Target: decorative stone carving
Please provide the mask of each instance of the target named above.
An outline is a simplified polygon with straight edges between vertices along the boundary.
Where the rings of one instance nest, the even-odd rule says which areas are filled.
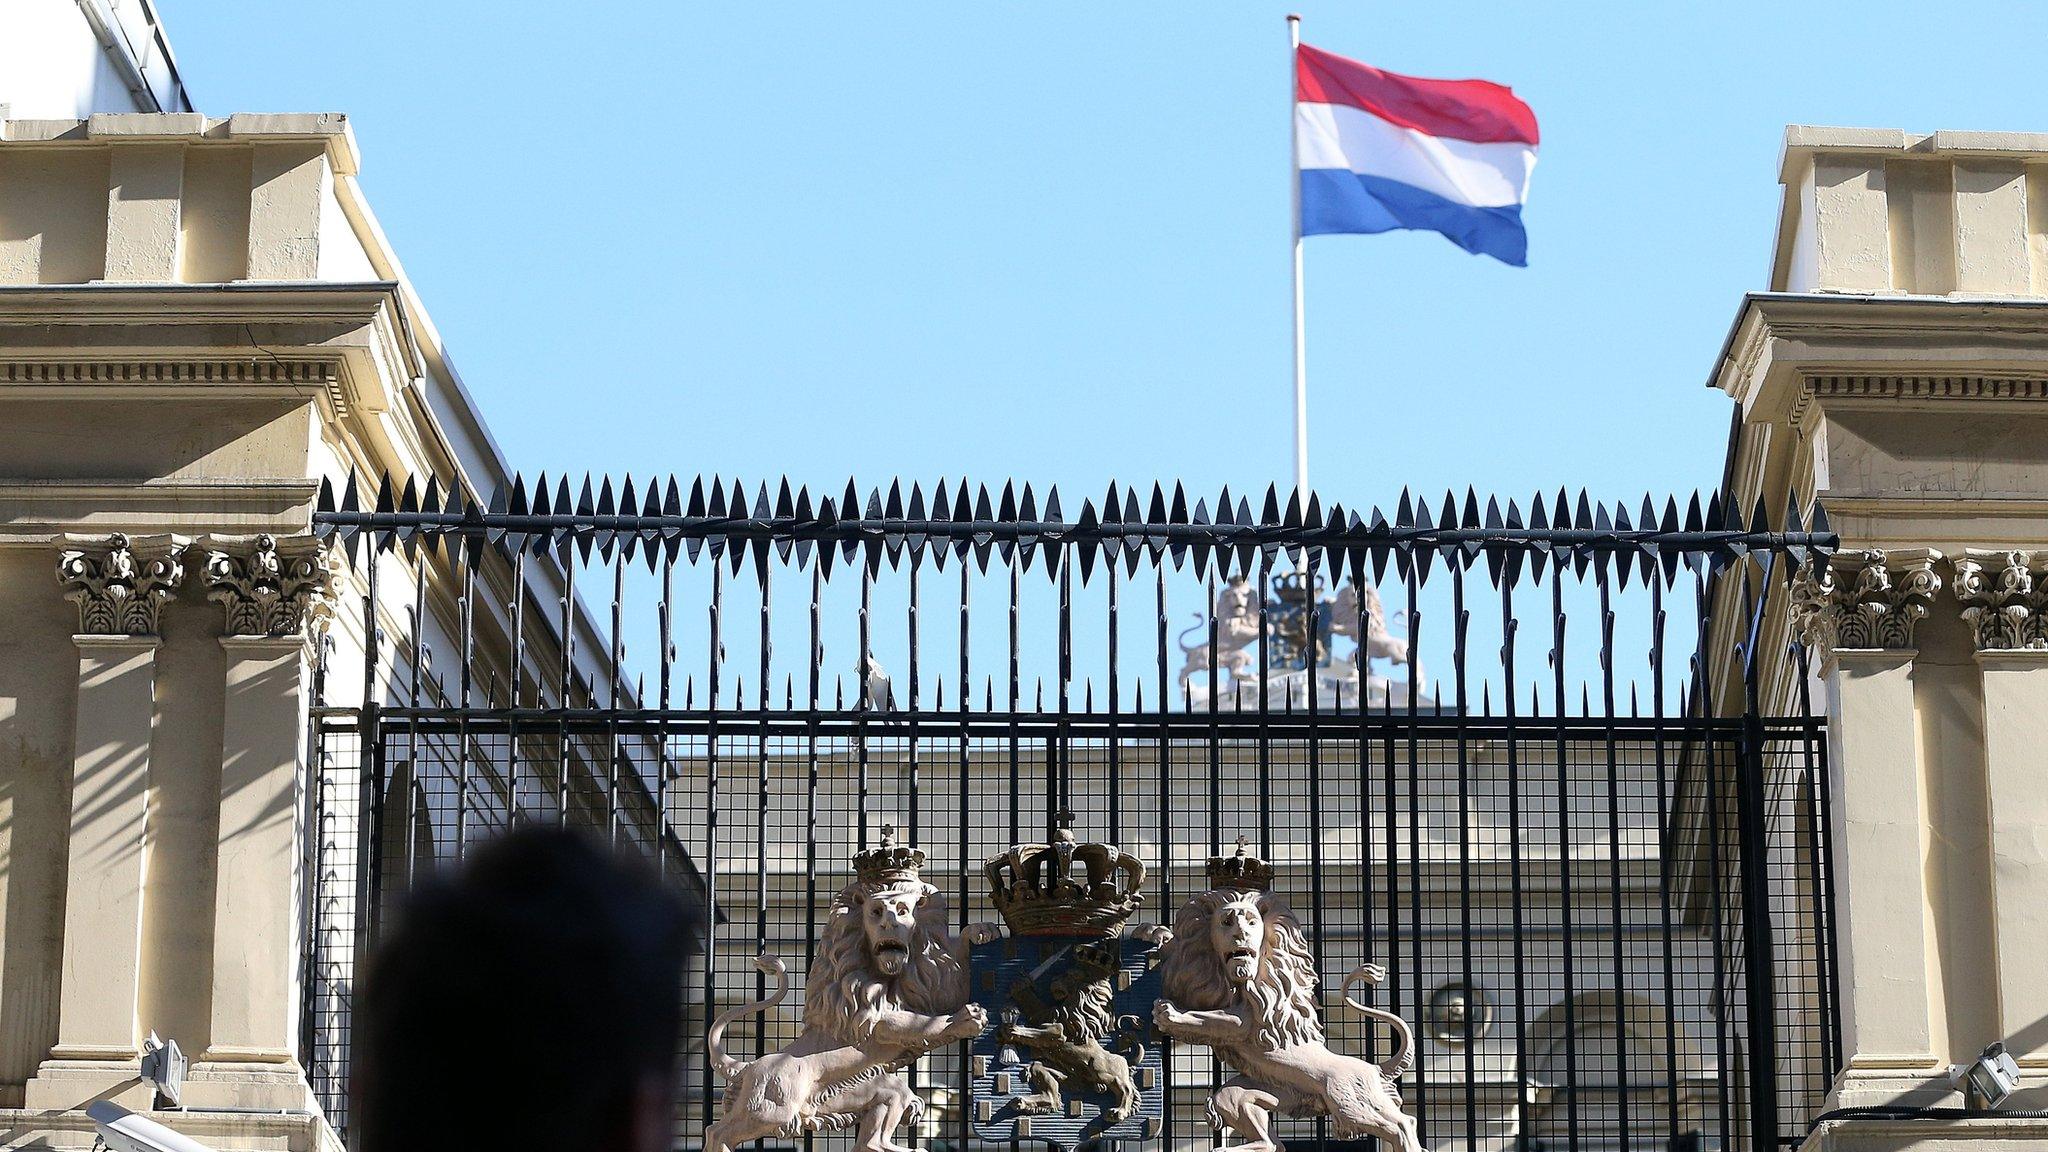
[[[302,537],[281,541],[265,533],[246,543],[207,540],[205,573],[209,598],[224,605],[228,635],[281,637],[295,635],[311,624],[316,635],[330,617],[333,574],[328,552],[318,540]]]
[[[1347,1005],[1393,1030],[1396,1051],[1380,1065],[1329,1050],[1318,1016],[1317,971],[1301,925],[1272,885],[1272,866],[1249,854],[1241,837],[1235,855],[1214,857],[1209,862],[1209,890],[1193,898],[1180,911],[1160,959],[1166,996],[1155,1004],[1155,1026],[1176,1039],[1209,1045],[1238,1072],[1211,1095],[1208,1112],[1213,1126],[1235,1132],[1241,1141],[1230,1146],[1248,1152],[1277,1152],[1270,1125],[1275,1112],[1301,1117],[1329,1116],[1336,1139],[1378,1138],[1406,1152],[1421,1152],[1414,1121],[1401,1110],[1397,1079],[1411,1065],[1414,1049],[1413,1033],[1402,1018],[1351,999],[1350,990],[1357,983],[1375,984],[1385,978],[1385,969],[1366,963],[1347,976],[1341,993]]]
[[[1838,553],[1825,562],[1810,563],[1796,575],[1791,587],[1793,631],[1809,648],[1821,652],[1843,649],[1901,649],[1914,647],[1914,627],[1927,613],[1943,582],[1935,567],[1942,554],[1925,549],[1887,551],[1875,549]]]
[[[1232,711],[1261,707],[1305,709],[1311,706],[1340,710],[1408,705],[1409,690],[1372,672],[1376,659],[1407,666],[1410,682],[1424,677],[1405,640],[1390,631],[1390,619],[1374,586],[1368,582],[1347,583],[1326,597],[1322,580],[1309,571],[1297,570],[1272,574],[1268,599],[1261,605],[1258,588],[1245,576],[1231,577],[1217,592],[1210,617],[1197,616],[1178,641],[1184,656],[1179,682],[1190,709]],[[1339,654],[1334,643],[1339,637],[1353,641],[1353,650]],[[1204,641],[1214,620],[1214,640]],[[1216,675],[1213,700],[1209,682]],[[1418,696],[1417,705],[1433,703]]]
[[[1192,633],[1207,631],[1208,623],[1197,614],[1196,623],[1184,632],[1179,642],[1185,658],[1180,677],[1182,685],[1214,668],[1229,675],[1234,682],[1252,675],[1253,661],[1248,649],[1259,640],[1260,632],[1258,595],[1244,576],[1232,576],[1217,591],[1213,606],[1215,642],[1185,643],[1185,637]]]
[[[166,536],[145,543],[117,533],[98,543],[75,542],[60,553],[56,574],[65,587],[64,597],[78,604],[81,634],[142,636],[158,634],[161,606],[173,597],[185,574],[181,556],[184,545]]]
[[[884,824],[880,846],[853,854],[856,878],[836,896],[829,909],[806,985],[802,1034],[784,1049],[748,1062],[731,1056],[723,1046],[724,1031],[736,1020],[773,1009],[789,992],[787,969],[780,959],[764,953],[755,965],[778,982],[769,998],[730,1009],[716,1017],[706,1035],[708,1052],[727,1085],[718,1119],[704,1132],[704,1152],[722,1152],[767,1136],[788,1139],[813,1131],[856,1127],[856,1146],[864,1152],[906,1152],[894,1136],[905,1121],[915,1124],[925,1105],[897,1072],[939,1045],[973,1038],[988,1026],[984,1010],[969,1002],[968,947],[996,935],[993,925],[978,925],[957,939],[948,934],[945,896],[918,875],[927,857],[922,850],[893,843],[894,826]]]
[[[2048,649],[2048,552],[1970,550],[1953,562],[1955,596],[1964,606],[1961,616],[1973,626],[1978,650]]]
[[[1385,658],[1396,664],[1409,664],[1408,642],[1391,634],[1382,600],[1373,584],[1363,583],[1363,601],[1366,635],[1361,642],[1358,635],[1361,600],[1359,585],[1348,583],[1337,591],[1327,610],[1330,630],[1335,635],[1348,637],[1360,642],[1352,658],[1361,666],[1375,658]]]
[[[985,862],[984,873],[1009,935],[973,949],[976,998],[997,1026],[976,1041],[971,1086],[976,1134],[987,1142],[1043,1141],[1068,1150],[1110,1141],[1157,1137],[1163,1114],[1163,1077],[1158,1046],[1148,1042],[1146,1015],[1159,992],[1155,961],[1161,933],[1156,930],[1125,933],[1125,923],[1141,904],[1145,870],[1137,857],[1110,844],[1079,842],[1070,827],[1061,826],[1050,844],[1019,844]]]

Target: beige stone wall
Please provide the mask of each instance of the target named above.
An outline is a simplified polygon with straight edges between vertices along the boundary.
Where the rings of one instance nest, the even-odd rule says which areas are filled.
[[[2020,1059],[2024,1089],[2009,1107],[2038,1107],[2048,1096],[2048,1005],[2038,993],[2041,939],[2031,929],[2048,894],[2038,848],[2048,823],[2038,804],[2039,717],[2048,697],[2048,634],[2040,626],[2048,536],[2048,291],[2048,136],[1789,128],[1773,293],[1750,298],[1739,314],[1713,381],[1739,402],[1743,418],[1730,452],[1731,496],[1742,505],[1821,502],[1845,550],[1777,595],[1764,631],[1767,652],[1801,638],[1813,657],[1807,690],[1829,707],[1847,1065],[1831,1100],[1844,1105],[1955,1103],[1946,1072],[1999,1039]],[[2012,1140],[2013,1130],[1843,1121],[1823,1126],[1814,1141],[1846,1148]],[[1729,660],[1733,589],[1724,586],[1713,660]],[[1767,696],[1793,699],[1799,680],[1784,669],[1766,677]]]
[[[0,549],[0,861],[0,1002],[0,1101],[18,1107],[23,1087],[55,1041],[59,965],[61,957],[66,838],[57,832],[68,825],[76,699],[76,654],[70,639],[77,622],[75,608],[53,595],[55,555],[49,551]]]
[[[176,1040],[195,1063],[179,1125],[222,1148],[316,1148],[331,1140],[297,1064],[308,754],[302,746],[309,695],[307,625],[228,625],[233,587],[208,578],[216,554],[246,564],[267,532],[287,559],[304,555],[317,480],[357,472],[437,479],[478,499],[507,475],[354,182],[355,146],[342,117],[149,115],[0,123],[0,1145],[90,1144],[82,1103],[108,1093],[135,1108],[152,1103],[134,1083],[136,1047],[149,1029]],[[78,637],[82,619],[56,576],[61,549],[103,555],[114,532],[148,540],[149,555],[182,557],[186,572],[173,597],[135,636]],[[413,622],[414,567],[388,560],[376,607],[384,658],[372,691],[387,702],[402,699],[406,667],[421,643],[446,656],[456,651],[455,574],[441,561],[425,570],[425,611]],[[328,637],[341,702],[361,700],[365,623],[359,611],[335,622]],[[551,627],[560,574],[544,561],[529,569],[531,661],[554,667]],[[503,668],[509,579],[497,573],[479,601],[479,659]],[[359,604],[361,573],[343,572],[331,592]],[[584,644],[579,669],[602,671],[603,646]],[[270,1109],[274,1118],[207,1109]]]

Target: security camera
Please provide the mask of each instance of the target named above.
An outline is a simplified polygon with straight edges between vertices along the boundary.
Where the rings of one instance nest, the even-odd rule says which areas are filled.
[[[88,1116],[94,1121],[98,1137],[113,1152],[215,1152],[211,1148],[134,1113],[110,1101],[95,1101],[87,1109]]]

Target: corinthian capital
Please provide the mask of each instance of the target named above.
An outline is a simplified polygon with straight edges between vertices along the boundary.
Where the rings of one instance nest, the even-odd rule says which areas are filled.
[[[310,624],[317,633],[331,613],[332,566],[323,543],[310,537],[276,538],[265,534],[246,541],[207,540],[205,574],[209,598],[225,606],[227,634],[237,636],[288,636],[298,634]]]
[[[79,633],[101,635],[157,635],[162,605],[173,597],[185,573],[180,557],[185,544],[168,536],[137,539],[118,533],[98,541],[72,539],[60,554],[56,570],[66,598],[79,605]]]
[[[1810,563],[1795,577],[1792,587],[1792,622],[1796,633],[1808,647],[1822,653],[1840,649],[1901,649],[1914,647],[1914,626],[1927,615],[1943,581],[1934,566],[1942,558],[1939,552],[1923,549],[1886,551],[1870,550],[1838,553],[1824,563]]]
[[[1953,562],[1955,596],[1965,606],[1961,615],[1974,629],[1978,650],[2048,648],[2048,552],[1968,550]]]

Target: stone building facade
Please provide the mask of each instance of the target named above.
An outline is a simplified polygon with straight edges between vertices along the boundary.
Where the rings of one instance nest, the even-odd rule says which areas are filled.
[[[407,476],[482,503],[510,473],[354,179],[360,157],[344,116],[200,114],[176,109],[0,121],[0,1141],[12,1147],[90,1147],[89,1100],[152,1106],[135,1061],[149,1032],[177,1038],[195,1060],[176,1127],[222,1148],[330,1149],[339,1143],[304,1068],[312,848],[308,731],[317,677],[396,702],[426,650],[467,650],[540,705],[564,699],[564,648],[573,681],[610,676],[600,631],[545,554],[481,597],[464,598],[446,555],[404,552],[375,589],[310,536],[318,480],[351,474]],[[1845,550],[1799,577],[1748,650],[1778,654],[1796,636],[1820,657],[1804,684],[1797,664],[1767,656],[1762,691],[1789,712],[1802,692],[1827,707],[1845,1058],[1829,1107],[1949,1103],[1948,1068],[2000,1039],[2020,1058],[2025,1106],[2048,1094],[2048,986],[2039,977],[2048,890],[2048,801],[2036,778],[2048,740],[2048,136],[1795,128],[1786,133],[1783,204],[1769,290],[1744,299],[1712,379],[1739,407],[1722,489],[1735,505],[1824,504]],[[1838,1114],[1817,1123],[1809,1144],[1856,1149],[2048,1139],[2041,1120]],[[1632,911],[1655,911],[1655,829],[1633,827],[1552,866],[1613,868]],[[1592,970],[1582,1017],[1651,1057],[1667,1006],[1601,999]],[[734,824],[717,867],[766,871],[771,892],[793,901],[801,862]],[[1497,1047],[1471,1062],[1441,1043],[1424,1051],[1438,1077],[1506,1079]],[[826,856],[843,861],[852,823],[828,813]],[[1355,827],[1348,851],[1395,859],[1405,827],[1377,848]],[[1190,887],[1205,844],[1167,861]],[[1498,818],[1484,789],[1472,811],[1487,838]],[[1497,983],[1498,956],[1483,946],[1478,984]],[[1478,1143],[1501,1147],[1519,1134],[1493,1123]],[[1716,660],[1742,647],[1723,634],[1702,648]],[[1701,971],[1687,968],[1689,1000],[1705,1002]],[[724,910],[738,923],[759,911],[740,899]],[[1685,1035],[1702,1044],[1710,1021],[1685,1020]],[[1281,842],[1282,873],[1305,847]]]

